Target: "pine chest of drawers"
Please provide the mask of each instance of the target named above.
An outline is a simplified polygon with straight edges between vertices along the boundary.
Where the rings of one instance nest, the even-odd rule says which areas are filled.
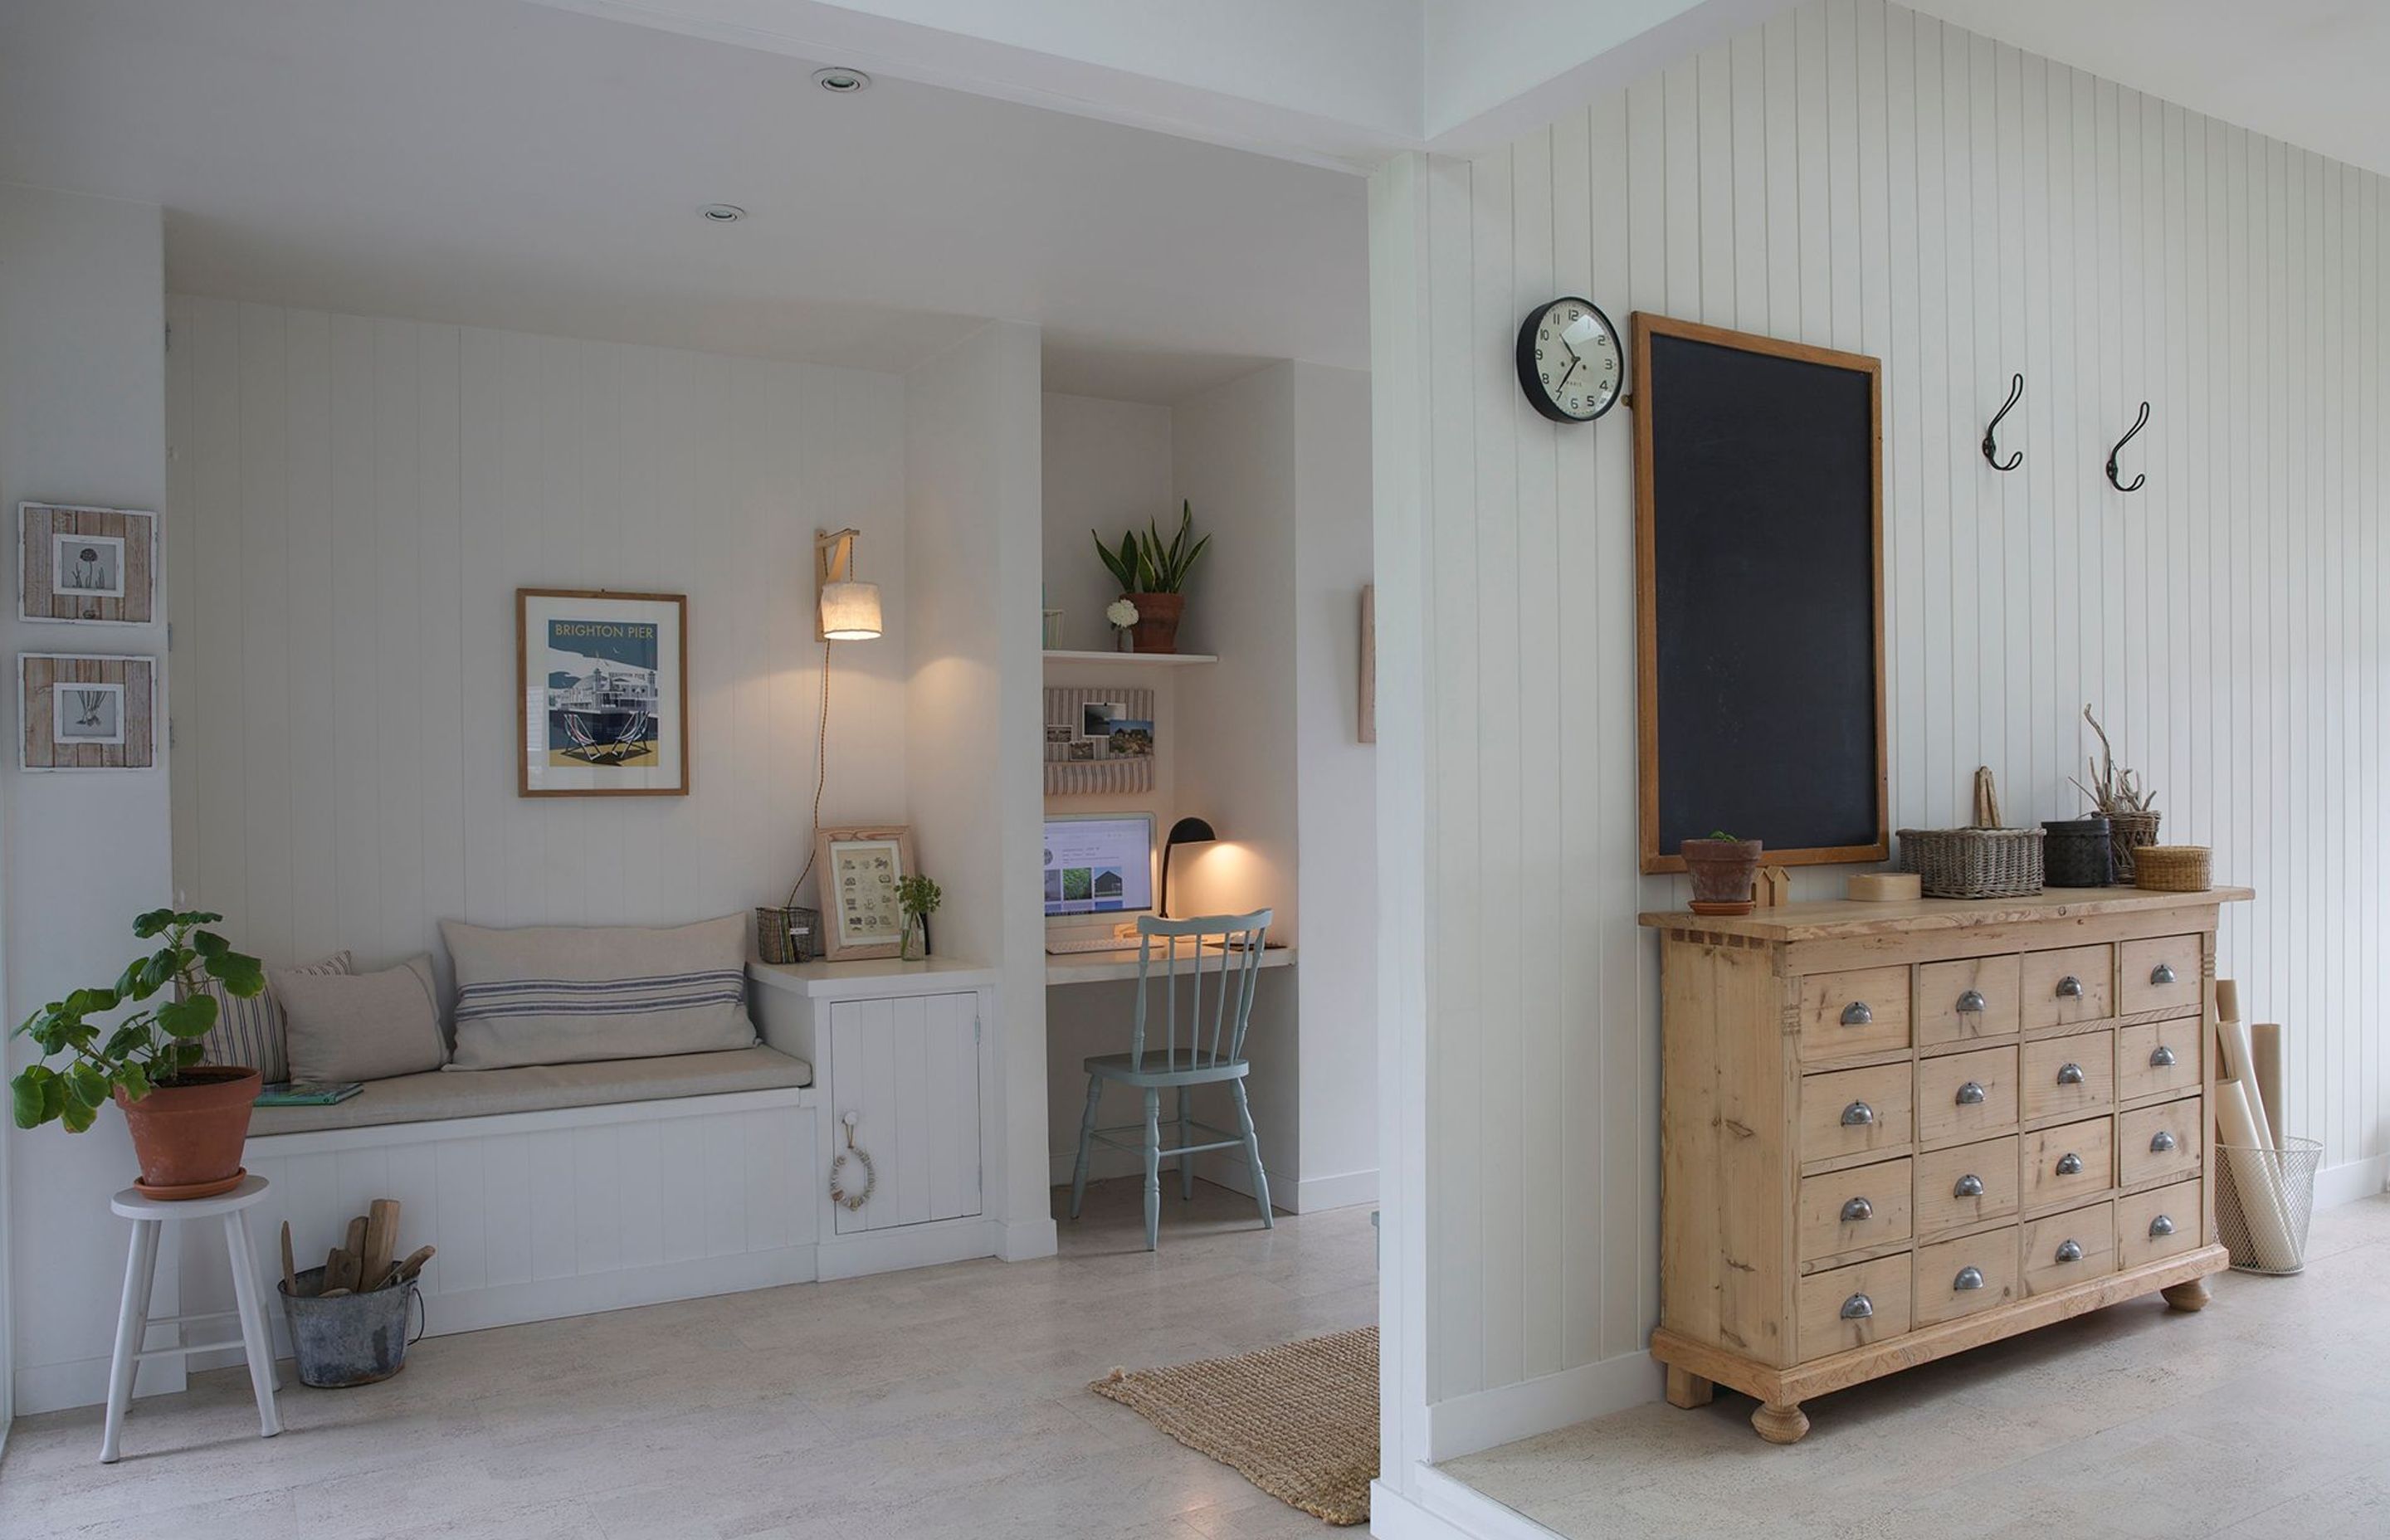
[[[1720,1383],[1759,1398],[1754,1429],[1779,1444],[1803,1436],[1803,1400],[2136,1296],[2160,1291],[2180,1311],[2205,1303],[2204,1276],[2222,1269],[2204,1152],[2213,1075],[2212,987],[2219,905],[2254,896],[2243,888],[2181,893],[2059,889],[2023,900],[1798,904],[1730,918],[1670,913],[1640,917],[1661,933],[1663,1012],[1662,1320],[1651,1340],[1676,1405],[1700,1405]]]

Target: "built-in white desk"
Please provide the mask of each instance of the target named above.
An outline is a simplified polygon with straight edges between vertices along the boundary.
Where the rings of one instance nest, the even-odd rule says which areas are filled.
[[[1048,988],[1090,982],[1137,980],[1139,970],[1139,950],[1133,944],[1124,947],[1097,952],[1047,954],[1047,982]],[[1264,969],[1291,966],[1296,958],[1293,946],[1266,946],[1257,965]],[[1207,978],[1221,962],[1217,947],[1207,949],[1202,962]],[[1232,969],[1240,965],[1241,958],[1230,957],[1227,966]],[[1182,976],[1190,958],[1181,956]],[[1157,975],[1162,957],[1156,953]]]

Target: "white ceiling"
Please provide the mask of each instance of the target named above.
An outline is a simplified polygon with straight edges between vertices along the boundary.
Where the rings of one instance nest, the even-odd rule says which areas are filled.
[[[2390,174],[2390,95],[2383,87],[2390,67],[2390,5],[2374,0],[1907,0],[1915,9],[2213,117],[2377,173]]]
[[[170,286],[181,291],[874,367],[908,368],[976,316],[1034,321],[1050,328],[1053,388],[1162,401],[1280,356],[1367,367],[1366,188],[1359,176],[893,78],[843,99],[813,85],[810,60],[510,0],[11,0],[0,8],[0,179],[164,204]],[[708,225],[697,210],[721,200],[750,211],[737,225]]]

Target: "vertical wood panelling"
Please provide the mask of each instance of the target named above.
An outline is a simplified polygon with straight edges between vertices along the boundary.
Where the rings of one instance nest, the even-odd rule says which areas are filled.
[[[2292,1024],[2291,1127],[2325,1140],[2330,1165],[2384,1155],[2390,1070],[2364,1001],[2390,993],[2390,951],[2371,943],[2390,906],[2390,868],[2368,856],[2382,837],[2385,699],[2381,493],[2384,352],[2382,180],[1875,0],[1816,0],[1476,161],[1426,164],[1430,889],[1447,919],[1429,965],[1431,1399],[1445,1400],[1640,1352],[1655,1285],[1655,972],[1634,913],[1682,901],[1675,881],[1633,877],[1631,494],[1625,415],[1589,429],[1553,429],[1522,409],[1507,360],[1518,317],[1558,292],[1587,292],[1621,323],[1638,307],[1870,353],[1884,360],[1890,731],[1895,824],[1962,822],[1973,766],[1992,764],[2018,819],[2072,814],[2088,699],[2158,790],[2168,840],[2213,844],[2220,874],[2261,893],[2225,918],[2219,966],[2260,1015]],[[2026,393],[2000,432],[2024,467],[1996,474],[1975,446],[2018,369]],[[2140,493],[2114,492],[2100,468],[2145,397],[2153,417],[2121,457]],[[1802,872],[1796,893],[1831,895],[1840,873]]]
[[[809,626],[811,539],[816,527],[864,529],[863,560],[896,622],[888,639],[839,651],[826,818],[900,815],[882,789],[903,779],[902,388],[892,376],[179,297],[170,302],[168,536],[189,558],[172,562],[175,674],[174,872],[185,898],[227,915],[234,936],[277,966],[349,947],[369,968],[427,950],[446,969],[436,923],[671,923],[780,899],[803,860],[821,653]],[[691,798],[525,802],[513,789],[514,590],[518,585],[659,589],[690,596]]]

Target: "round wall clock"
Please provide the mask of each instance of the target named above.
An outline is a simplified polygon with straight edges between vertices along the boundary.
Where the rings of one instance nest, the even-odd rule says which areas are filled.
[[[1522,325],[1517,342],[1517,366],[1521,388],[1543,416],[1559,422],[1580,422],[1597,419],[1615,404],[1624,382],[1623,353],[1615,329],[1602,311],[1587,299],[1563,296],[1528,314]]]

